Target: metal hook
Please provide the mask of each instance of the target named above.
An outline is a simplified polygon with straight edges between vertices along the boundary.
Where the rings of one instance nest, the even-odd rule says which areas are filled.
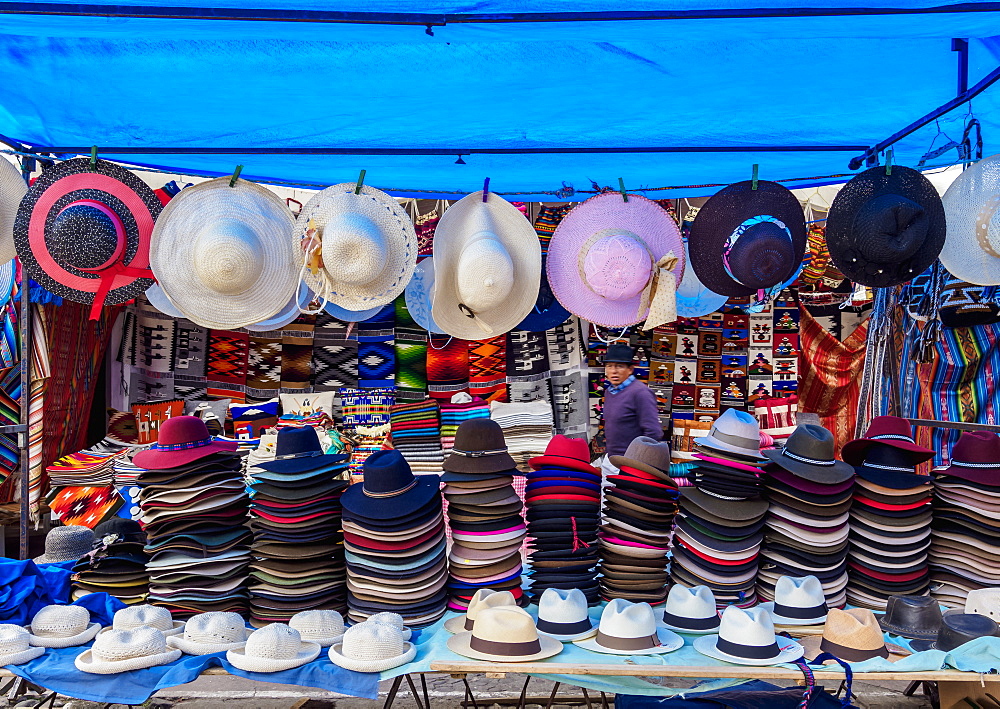
[[[366,173],[366,170],[362,169],[360,172],[356,185],[355,192],[356,195],[360,195],[363,186]]]
[[[234,188],[244,166],[242,165],[237,165],[231,178],[229,184],[230,188]]]
[[[618,180],[619,182],[620,192],[623,198],[623,201],[627,203],[629,200],[627,192],[624,185],[623,178],[619,177]]]

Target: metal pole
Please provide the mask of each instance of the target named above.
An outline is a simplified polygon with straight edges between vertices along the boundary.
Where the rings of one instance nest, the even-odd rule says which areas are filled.
[[[958,79],[956,95],[960,96],[965,93],[968,89],[969,53],[969,43],[967,39],[956,38],[952,40],[951,50],[959,53],[958,64]]]
[[[20,453],[19,461],[20,467],[20,513],[19,558],[23,560],[29,558],[30,497],[29,492],[30,464],[30,450],[29,446],[30,434],[29,419],[31,372],[31,319],[30,280],[22,271],[22,280],[20,293],[21,301],[21,308],[19,325],[20,335],[21,397],[20,401],[21,417],[20,423],[24,430],[18,434]],[[22,158],[22,173],[26,182],[30,181],[31,168],[35,162],[29,158]]]

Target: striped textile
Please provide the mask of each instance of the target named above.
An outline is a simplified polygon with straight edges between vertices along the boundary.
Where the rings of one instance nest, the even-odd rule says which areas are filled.
[[[428,346],[426,368],[429,396],[449,401],[453,395],[459,392],[467,392],[469,387],[469,352],[468,341],[441,335],[432,335]]]
[[[506,371],[506,335],[502,335],[481,341],[469,342],[469,364],[470,368],[469,385],[470,394],[490,402],[495,401],[507,402]]]
[[[280,385],[282,389],[305,390],[309,388],[312,377],[312,359],[316,316],[304,314],[283,329],[281,356],[281,364]]]

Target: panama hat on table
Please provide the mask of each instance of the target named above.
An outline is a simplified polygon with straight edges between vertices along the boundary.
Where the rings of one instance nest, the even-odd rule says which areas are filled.
[[[539,634],[532,618],[525,610],[515,607],[496,607],[483,610],[478,616],[471,630],[454,635],[446,641],[448,649],[455,653],[469,658],[499,662],[521,662],[544,659],[558,654],[563,648],[562,643],[554,638]]]
[[[432,298],[432,317],[434,322],[449,335],[466,340],[481,340],[499,335],[516,328],[533,309],[537,299],[542,264],[540,243],[532,225],[516,207],[495,194],[479,191],[465,197],[447,209],[436,227],[434,241],[434,286]]]
[[[272,673],[295,668],[316,659],[321,651],[320,644],[313,642],[303,641],[299,632],[285,624],[273,623],[251,633],[244,646],[228,650],[226,654],[227,661],[239,669],[250,672]]]
[[[30,633],[30,641],[33,646],[52,648],[64,648],[82,645],[92,640],[98,633],[101,627],[100,623],[90,621],[90,612],[82,606],[66,605],[49,605],[38,610],[27,629]]]
[[[30,642],[30,636],[28,631],[20,626],[12,624],[0,624],[0,666],[17,665],[26,663],[39,657],[45,653],[45,648],[32,646]]]
[[[349,628],[345,633],[342,640],[330,647],[328,654],[329,660],[339,667],[358,672],[380,672],[400,666],[412,661],[416,655],[416,647],[407,640],[399,628],[370,619]]]
[[[672,631],[690,634],[702,634],[717,633],[720,620],[714,595],[710,588],[704,585],[688,587],[678,583],[672,586],[668,595],[662,618],[662,625]]]
[[[380,190],[365,185],[357,191],[357,182],[336,184],[315,194],[304,206],[296,221],[294,241],[295,255],[306,283],[322,299],[349,310],[360,311],[386,305],[402,294],[414,271],[417,258],[417,242],[414,226],[404,208],[393,198]]]
[[[732,605],[726,607],[722,615],[718,634],[703,636],[693,642],[695,650],[709,657],[737,664],[765,666],[796,661],[803,656],[804,649],[799,643],[776,636],[771,615],[766,609],[760,607],[745,609]]]
[[[22,265],[28,275],[53,294],[72,301],[92,305],[91,317],[96,319],[102,306],[122,304],[141,294],[153,284],[153,273],[150,269],[151,237],[162,208],[159,199],[143,181],[120,166],[101,160],[92,165],[88,158],[77,158],[62,162],[43,171],[21,200],[14,226],[14,238]]]
[[[939,260],[951,275],[963,281],[979,285],[990,285],[1000,283],[1000,202],[1000,153],[979,161],[961,173],[950,186],[942,198],[947,226],[947,233]]]
[[[597,632],[593,637],[574,642],[580,647],[600,653],[622,655],[643,655],[664,654],[680,648],[684,642],[680,636],[663,626],[658,624],[655,612],[648,603],[634,603],[621,598],[614,598],[603,610]]]

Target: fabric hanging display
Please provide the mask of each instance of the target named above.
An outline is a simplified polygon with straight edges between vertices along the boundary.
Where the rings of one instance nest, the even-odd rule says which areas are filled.
[[[209,335],[208,356],[206,371],[207,391],[209,397],[228,397],[240,401],[244,400],[250,335],[246,332],[217,330],[211,330]]]
[[[535,230],[539,237],[543,254],[546,254],[548,250],[548,245],[557,226],[571,209],[572,205],[548,206],[542,205],[534,223]]]
[[[394,324],[395,320],[395,306],[391,303],[382,308],[376,315],[358,324],[358,347],[359,389],[376,389],[392,386],[395,382]]]
[[[427,380],[426,365],[428,333],[414,321],[406,305],[405,296],[401,295],[395,301],[395,338],[394,342],[395,378],[398,398],[422,400],[427,396]]]
[[[507,367],[506,354],[506,336],[502,335],[485,340],[469,342],[470,385],[469,386],[470,394],[488,401],[507,401],[506,371]]]
[[[443,335],[431,334],[428,346],[426,367],[428,382],[428,392],[431,397],[448,401],[458,392],[468,392],[469,382],[469,349],[467,341]]]
[[[313,378],[313,387],[315,391],[335,391],[341,388],[356,388],[358,384],[358,344],[356,331],[349,333],[347,325],[324,311],[316,314],[316,321],[312,356]]]
[[[208,358],[209,330],[184,319],[177,319],[174,341],[175,350],[174,355],[174,396],[188,400],[198,400],[207,398],[207,381],[206,377]]]
[[[248,399],[261,400],[269,399],[277,395],[281,387],[282,337],[276,332],[250,334],[247,367],[246,392]]]
[[[311,365],[313,354],[313,344],[316,315],[303,314],[283,329],[281,360],[281,389],[286,390],[305,390],[309,388],[312,374]]]

